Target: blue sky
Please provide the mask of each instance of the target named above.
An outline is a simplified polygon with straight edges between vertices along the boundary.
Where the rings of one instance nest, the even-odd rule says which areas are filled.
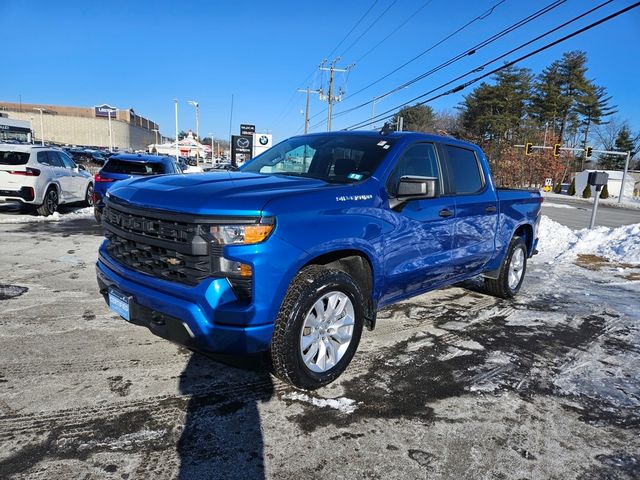
[[[494,11],[395,74],[359,94],[348,97],[496,5],[501,0],[393,0],[304,2],[300,1],[244,2],[186,1],[111,1],[107,2],[0,0],[0,36],[3,46],[3,72],[0,76],[0,100],[55,104],[85,106],[107,103],[120,108],[129,108],[160,124],[162,132],[171,136],[174,130],[173,98],[179,99],[179,129],[195,129],[195,112],[186,102],[195,99],[201,104],[201,137],[213,131],[218,138],[228,137],[231,95],[234,94],[233,134],[241,123],[254,123],[260,132],[272,131],[276,140],[302,131],[305,94],[295,92],[298,87],[319,87],[322,80],[315,67],[328,56],[367,10],[374,5],[363,21],[331,57],[344,53],[339,67],[358,61],[348,76],[337,74],[337,85],[347,89],[345,100],[333,108],[335,113],[369,100],[452,57],[553,1],[505,0]],[[637,52],[640,35],[640,7],[520,64],[537,72],[569,50],[583,49],[589,56],[589,76],[608,89],[619,109],[619,118],[628,120],[635,131],[640,130],[640,63]],[[553,11],[472,55],[375,104],[380,113],[455,77],[595,5],[598,1],[568,0]],[[556,38],[634,2],[618,0],[550,38]],[[371,105],[334,119],[333,129],[343,128],[370,117]],[[435,101],[431,105],[437,110],[454,108],[468,90]],[[406,24],[367,56],[361,57],[406,20]],[[314,97],[311,102],[311,114],[317,114],[327,106]],[[312,125],[327,117],[323,114],[312,119]]]

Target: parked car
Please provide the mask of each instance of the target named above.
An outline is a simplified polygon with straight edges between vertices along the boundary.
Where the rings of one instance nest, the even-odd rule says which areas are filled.
[[[100,248],[97,269],[99,288],[112,309],[131,323],[146,326],[155,334],[196,350],[242,354],[269,351],[276,375],[297,387],[311,389],[330,383],[344,371],[356,351],[363,328],[374,329],[377,309],[419,294],[481,275],[489,293],[507,299],[517,294],[522,285],[528,260],[536,251],[541,199],[539,191],[496,190],[487,161],[479,146],[446,137],[408,132],[335,132],[294,137],[279,144],[234,171],[177,177],[129,180],[110,190],[104,214],[105,240]]]
[[[106,163],[95,176],[94,205],[94,212],[97,223],[101,223],[102,213],[104,206],[104,198],[107,190],[119,181],[135,177],[182,173],[173,157],[137,154],[118,154],[110,157]]]
[[[89,207],[93,202],[93,178],[82,166],[78,166],[64,151],[55,148],[36,146],[29,144],[0,144],[0,202],[15,202],[28,209],[32,208],[36,210],[38,214],[46,216],[53,214],[60,204],[78,202],[83,202]]]
[[[201,173],[204,171],[202,167],[198,166],[198,161],[194,158],[190,158],[179,156],[178,159],[178,163],[179,167],[183,173]]]

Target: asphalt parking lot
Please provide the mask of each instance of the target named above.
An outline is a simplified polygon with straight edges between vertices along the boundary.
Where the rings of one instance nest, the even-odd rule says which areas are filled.
[[[640,477],[640,350],[639,267],[593,261],[549,262],[537,257],[531,262],[523,290],[515,301],[500,301],[479,292],[475,283],[430,293],[381,311],[376,331],[365,333],[353,364],[336,383],[313,393],[298,392],[270,376],[268,363],[260,358],[207,358],[157,338],[111,313],[97,291],[93,268],[102,233],[89,214],[81,213],[59,222],[0,223],[0,478],[86,479],[171,478],[247,479],[352,478],[385,479],[432,478],[507,479],[631,479]]]

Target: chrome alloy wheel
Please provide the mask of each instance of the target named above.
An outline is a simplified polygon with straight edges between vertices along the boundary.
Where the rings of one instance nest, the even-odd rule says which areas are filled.
[[[342,359],[352,340],[355,322],[354,315],[354,307],[349,297],[344,293],[337,291],[332,291],[325,294],[315,302],[305,317],[300,336],[300,353],[307,368],[314,372],[321,373],[330,370]]]
[[[57,192],[53,189],[51,189],[47,194],[45,198],[45,202],[47,211],[51,214],[55,213],[57,209],[58,205],[58,196]]]
[[[517,248],[513,253],[510,261],[508,273],[508,284],[510,289],[515,290],[518,286],[522,278],[524,272],[525,258],[524,248]]]

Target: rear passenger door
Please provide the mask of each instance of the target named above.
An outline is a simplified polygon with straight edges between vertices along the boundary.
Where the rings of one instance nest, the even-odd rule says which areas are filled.
[[[402,176],[414,176],[437,177],[437,191],[439,196],[435,198],[409,200],[390,209],[387,220],[392,226],[392,230],[384,234],[385,252],[385,276],[386,282],[381,302],[387,303],[441,283],[452,275],[451,256],[454,229],[455,203],[454,198],[443,193],[442,171],[434,143],[425,142],[414,144],[406,148],[385,184],[388,193],[393,202],[399,181]]]
[[[61,189],[61,202],[70,202],[75,200],[74,195],[74,180],[70,170],[65,165],[62,156],[56,151],[51,150],[47,152],[52,170]]]
[[[497,229],[498,211],[498,204],[495,192],[489,183],[487,172],[483,171],[481,162],[474,150],[454,145],[443,144],[442,149],[445,155],[451,191],[455,194],[456,212],[455,231],[453,237],[452,262],[455,275],[468,275],[478,271],[488,262],[493,255],[495,247],[495,237]]]

